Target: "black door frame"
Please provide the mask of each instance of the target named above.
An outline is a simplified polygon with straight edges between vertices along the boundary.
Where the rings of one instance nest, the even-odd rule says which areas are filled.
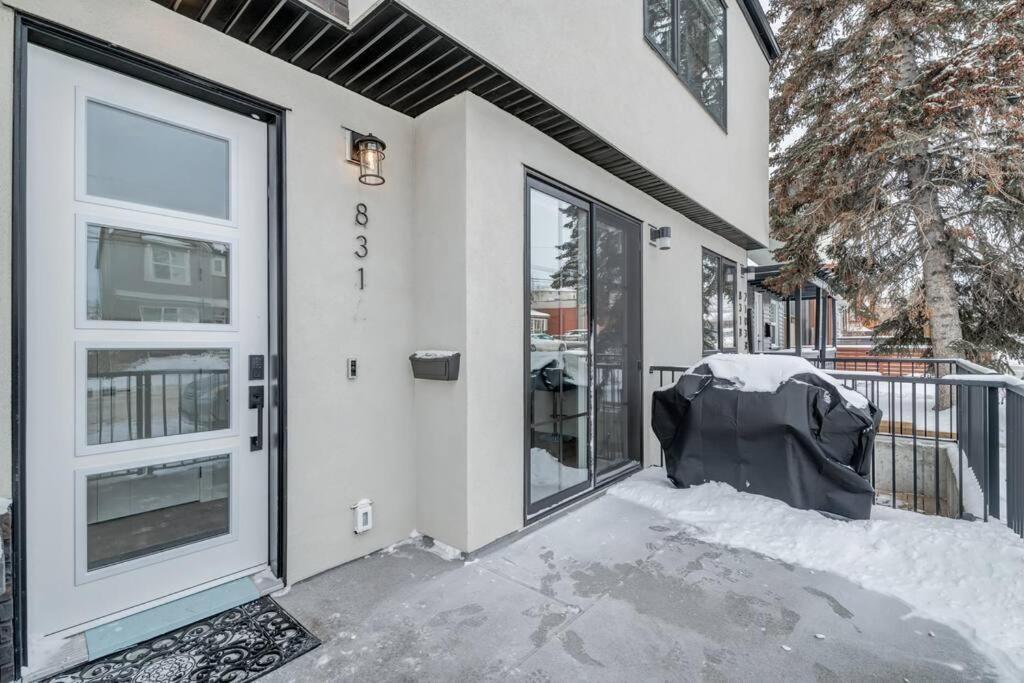
[[[595,229],[592,240],[591,263],[596,265],[597,225],[602,214],[608,223],[619,222],[614,227],[623,233],[627,240],[626,248],[632,250],[626,263],[625,277],[628,289],[626,319],[626,355],[624,360],[630,381],[626,384],[627,420],[627,442],[639,449],[642,464],[643,426],[643,400],[642,305],[642,277],[643,223],[635,220],[618,211],[598,202],[592,202]],[[632,471],[632,463],[627,461],[602,473],[597,468],[597,446],[595,442],[595,485],[601,486],[608,481],[618,479],[621,473]],[[593,304],[594,298],[593,293],[598,291],[598,282],[592,278],[590,283],[591,299],[591,316],[596,320],[597,311]],[[600,335],[595,328],[593,368],[597,369],[597,345]],[[600,415],[594,412],[595,437]],[[595,412],[598,407],[596,393],[594,397]],[[595,380],[594,391],[599,387]]]
[[[285,108],[237,91],[204,78],[48,21],[19,13],[15,17],[14,47],[12,261],[12,544],[15,666],[27,665],[27,596],[30,588],[26,565],[25,462],[26,359],[28,352],[25,332],[27,316],[26,281],[26,163],[27,51],[31,43],[266,123],[268,132],[268,290],[269,316],[268,410],[270,421],[269,455],[270,465],[268,564],[277,577],[286,582],[287,519],[286,490],[287,465],[286,340],[286,259]]]
[[[524,309],[523,351],[524,355],[524,382],[523,503],[523,524],[530,524],[558,511],[573,502],[630,475],[643,466],[644,457],[642,432],[643,360],[643,282],[642,233],[644,222],[591,196],[536,170],[526,167],[524,177],[524,279],[523,283]],[[602,479],[598,480],[592,447],[593,428],[592,402],[588,396],[588,455],[590,470],[588,480],[531,505],[530,498],[530,448],[531,438],[530,361],[531,306],[530,295],[531,261],[530,246],[530,190],[537,190],[588,210],[590,223],[588,227],[588,263],[593,263],[595,241],[592,237],[595,207],[636,225],[638,232],[637,239],[636,296],[635,336],[637,341],[635,391],[630,392],[631,404],[635,393],[636,406],[631,405],[631,414],[639,413],[636,427],[636,447],[640,458],[631,465],[626,465]],[[588,311],[593,311],[593,284],[588,286]],[[589,339],[593,340],[593,316],[590,312],[588,323]],[[635,427],[630,423],[631,433]]]

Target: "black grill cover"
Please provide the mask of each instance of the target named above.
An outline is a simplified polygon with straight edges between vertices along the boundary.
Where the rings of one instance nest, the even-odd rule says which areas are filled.
[[[882,414],[872,403],[862,410],[843,401],[837,388],[816,374],[799,374],[782,384],[774,393],[739,391],[731,381],[714,377],[706,364],[681,377],[674,387],[654,392],[652,426],[665,452],[667,475],[678,488],[712,481],[725,482],[738,490],[779,499],[796,508],[817,510],[853,519],[868,519],[874,495],[868,476],[874,439]]]

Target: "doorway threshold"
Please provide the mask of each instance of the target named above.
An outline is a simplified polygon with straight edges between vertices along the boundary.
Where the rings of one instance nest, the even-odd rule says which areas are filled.
[[[591,487],[575,495],[560,501],[531,515],[527,515],[524,520],[524,527],[528,527],[543,519],[565,511],[583,503],[588,502],[599,494],[603,493],[606,488],[642,470],[644,466],[638,461],[633,461],[618,469],[607,473]]]
[[[119,617],[100,619],[85,627],[44,636],[30,636],[28,645],[29,665],[21,670],[25,682],[36,681],[135,644],[183,625],[192,623],[282,589],[285,584],[265,566],[261,571],[233,577],[156,601],[125,612]]]
[[[87,654],[90,661],[118,651],[180,627],[187,625],[258,598],[260,594],[252,580],[247,577],[226,583],[85,631]]]

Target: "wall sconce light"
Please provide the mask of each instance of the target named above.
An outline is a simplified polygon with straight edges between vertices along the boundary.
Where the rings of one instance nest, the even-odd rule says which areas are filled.
[[[650,226],[650,244],[657,247],[660,250],[669,250],[671,247],[671,226],[658,227]]]
[[[382,173],[382,162],[385,157],[384,152],[386,145],[383,140],[371,134],[359,134],[349,130],[351,142],[350,161],[359,165],[360,169],[359,179],[362,183],[373,186],[384,184],[385,179]]]

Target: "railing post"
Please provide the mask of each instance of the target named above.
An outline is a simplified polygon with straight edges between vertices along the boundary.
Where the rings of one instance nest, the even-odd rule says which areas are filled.
[[[985,450],[987,477],[985,485],[988,491],[988,512],[990,516],[1000,518],[1000,439],[999,406],[999,388],[989,386],[986,390],[986,419]]]
[[[795,355],[802,357],[803,338],[802,331],[802,285],[797,288],[794,298],[795,304],[794,303],[795,321],[794,329],[795,345]]]

